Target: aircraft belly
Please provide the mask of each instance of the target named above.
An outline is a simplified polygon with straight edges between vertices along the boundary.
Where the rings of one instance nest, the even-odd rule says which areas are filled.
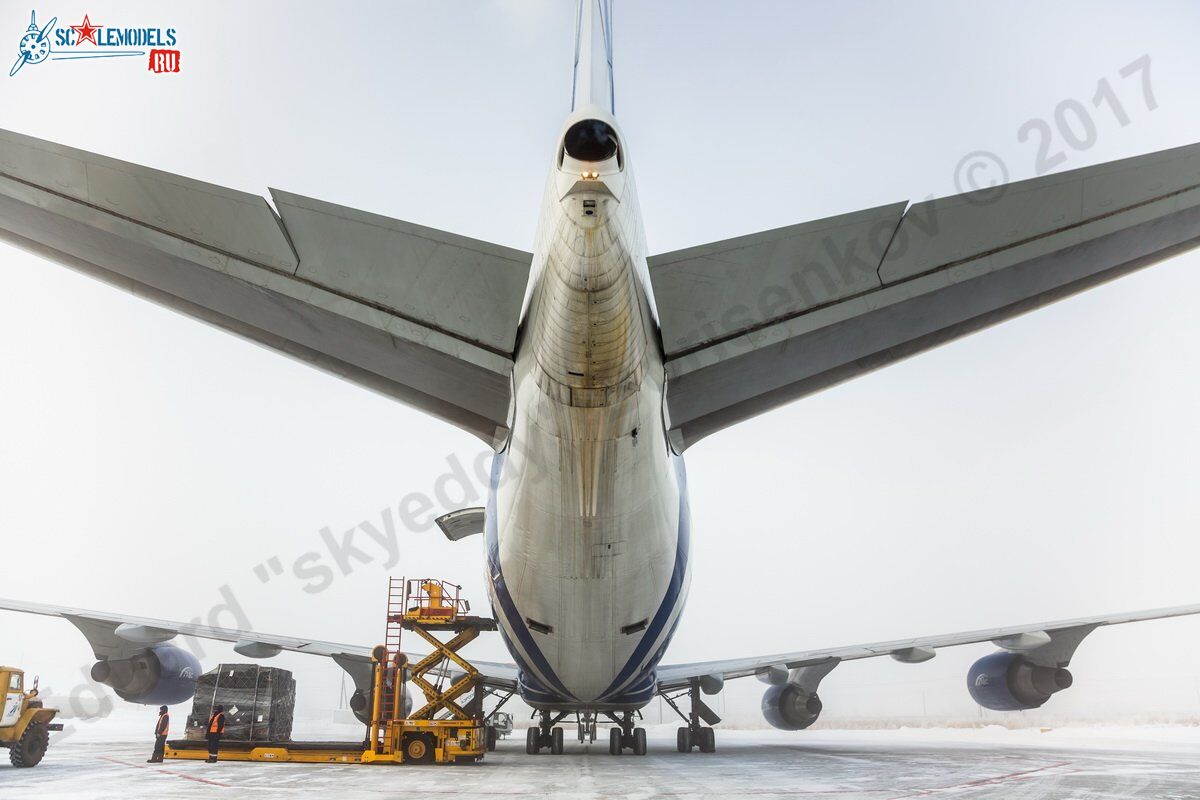
[[[679,534],[679,486],[662,438],[651,431],[583,444],[556,435],[536,423],[537,413],[533,411],[514,433],[499,491],[499,562],[516,608],[536,644],[559,679],[581,700],[596,700],[609,686],[631,657],[668,593],[676,559]],[[616,415],[630,414],[629,409],[614,409]]]

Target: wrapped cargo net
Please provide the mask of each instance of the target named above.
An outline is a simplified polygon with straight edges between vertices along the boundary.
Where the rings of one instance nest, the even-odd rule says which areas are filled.
[[[227,741],[262,741],[285,742],[291,739],[295,701],[295,682],[289,670],[246,664],[222,664],[205,674],[197,681],[192,710],[187,720],[185,739],[200,740],[205,738],[207,724],[215,705],[223,705],[226,719],[223,739]]]

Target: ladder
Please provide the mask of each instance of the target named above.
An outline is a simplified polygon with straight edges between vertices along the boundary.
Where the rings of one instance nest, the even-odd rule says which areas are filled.
[[[404,717],[404,690],[406,666],[406,660],[400,648],[405,596],[405,579],[389,578],[387,605],[387,617],[380,673],[381,688],[379,710],[377,721],[381,730],[385,728],[387,723]]]
[[[390,655],[400,652],[400,644],[402,628],[401,624],[405,613],[405,579],[390,577],[388,588],[386,629],[385,633],[384,644]]]

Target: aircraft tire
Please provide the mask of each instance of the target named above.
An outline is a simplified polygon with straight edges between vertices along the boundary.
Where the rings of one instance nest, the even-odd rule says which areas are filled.
[[[642,756],[646,755],[647,751],[647,736],[645,728],[634,728],[633,741],[633,751],[635,755]]]

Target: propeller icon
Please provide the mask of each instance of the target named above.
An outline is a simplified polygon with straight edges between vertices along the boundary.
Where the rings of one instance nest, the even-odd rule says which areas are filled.
[[[50,43],[48,37],[49,32],[53,29],[57,21],[57,17],[53,17],[40,31],[36,22],[36,13],[31,11],[31,22],[26,33],[21,39],[18,46],[18,58],[10,71],[9,76],[13,77],[27,63],[38,63],[46,59],[50,53]]]

